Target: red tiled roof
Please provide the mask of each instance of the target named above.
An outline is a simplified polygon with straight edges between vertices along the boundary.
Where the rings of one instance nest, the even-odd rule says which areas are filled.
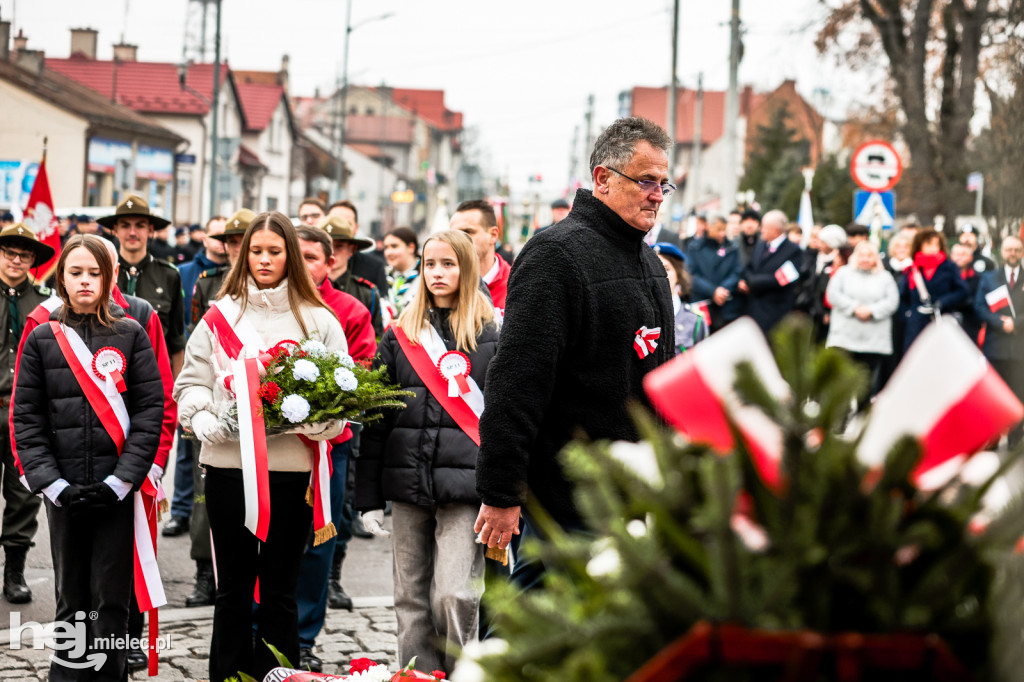
[[[239,144],[239,150],[238,161],[240,165],[262,168],[266,168],[257,153],[244,144]]]
[[[259,132],[266,128],[284,94],[284,88],[279,85],[271,85],[236,81],[236,87],[245,122],[246,131]]]
[[[375,144],[412,144],[414,119],[389,116],[385,117],[374,115],[348,115],[346,119],[346,142],[365,142]]]
[[[171,63],[147,62],[118,62],[108,61],[92,60],[79,55],[64,59],[46,58],[46,66],[98,92],[107,98],[114,99],[115,87],[117,102],[139,112],[152,113],[203,115],[210,111],[208,102],[213,92],[213,64],[190,64],[186,73],[186,88],[182,88],[178,76],[178,65]],[[229,72],[228,66],[224,63],[221,67],[221,83],[225,82]],[[198,98],[189,88],[203,96]]]
[[[444,90],[428,90],[393,88],[392,93],[393,101],[422,118],[434,127],[444,131],[458,131],[462,129],[462,113],[449,110],[444,103]]]
[[[631,115],[643,116],[665,127],[667,118],[668,88],[633,87]],[[703,94],[702,144],[706,146],[712,144],[724,134],[726,93],[722,91],[711,91],[705,90]],[[692,145],[695,137],[695,123],[697,91],[679,87],[677,96],[676,143]],[[753,93],[749,86],[740,94],[740,116],[746,116],[765,99],[765,95]]]

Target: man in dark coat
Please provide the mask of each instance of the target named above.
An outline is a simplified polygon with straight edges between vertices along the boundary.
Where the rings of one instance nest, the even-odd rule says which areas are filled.
[[[758,324],[766,334],[794,307],[796,284],[799,278],[798,270],[801,254],[800,247],[788,240],[785,231],[787,217],[781,210],[768,211],[762,219],[760,237],[744,270],[738,286],[739,291],[747,295],[746,311]]]
[[[481,448],[476,470],[476,486],[483,503],[475,528],[484,544],[505,548],[520,529],[520,512],[528,497],[533,497],[565,529],[580,529],[583,524],[574,500],[573,488],[558,460],[558,452],[581,431],[591,438],[636,441],[639,435],[626,407],[631,400],[644,400],[642,382],[647,373],[674,356],[674,321],[672,299],[664,266],[642,238],[656,223],[658,210],[666,194],[671,192],[666,152],[672,141],[658,125],[636,116],[616,121],[599,136],[590,160],[595,190],[578,189],[569,217],[527,242],[515,262],[510,277],[501,344],[488,372],[484,414],[480,420]],[[524,586],[536,585],[542,572],[538,565],[516,560],[512,578]],[[537,532],[527,513],[522,524],[523,536]]]
[[[745,267],[751,258],[755,247],[759,241],[759,236],[762,218],[759,212],[754,209],[748,208],[741,213],[740,232],[736,239],[736,243],[739,248],[741,265]]]
[[[989,362],[1018,398],[1024,402],[1024,334],[1021,330],[1016,315],[1024,309],[1024,270],[1021,266],[1021,261],[1024,256],[1024,243],[1017,237],[1009,236],[1003,239],[1001,246],[1002,266],[985,273],[981,276],[975,300],[975,310],[978,316],[986,325],[983,352]],[[1017,424],[1009,433],[1009,445],[1012,449],[1022,438],[1021,424]],[[1008,302],[1001,294],[1008,294]]]
[[[738,247],[726,239],[727,222],[722,216],[715,216],[708,226],[704,238],[697,237],[691,243],[686,264],[693,280],[692,301],[709,300],[708,308],[711,318],[711,331],[716,332],[742,313],[741,302],[735,294],[742,270]]]

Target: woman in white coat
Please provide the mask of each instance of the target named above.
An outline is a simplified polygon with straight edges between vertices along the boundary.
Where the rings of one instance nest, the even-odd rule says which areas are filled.
[[[893,277],[887,272],[880,261],[877,247],[865,240],[856,246],[848,264],[838,269],[830,280],[826,290],[826,298],[832,309],[826,346],[845,349],[868,370],[870,378],[866,393],[858,401],[858,409],[862,408],[867,398],[878,392],[876,382],[879,369],[885,358],[892,353],[892,318],[899,305],[899,292]]]
[[[233,399],[227,381],[232,357],[251,356],[250,350],[267,350],[283,340],[319,339],[330,351],[347,352],[346,339],[338,319],[320,297],[304,263],[295,230],[287,216],[276,212],[256,215],[242,239],[240,258],[227,276],[216,301],[191,334],[174,391],[183,428],[194,433],[202,444],[200,460],[205,469],[205,491],[218,579],[210,657],[210,679],[218,682],[242,672],[261,680],[277,662],[263,641],[276,647],[292,661],[299,660],[296,590],[301,557],[311,529],[313,513],[305,498],[314,456],[296,434],[266,436],[267,484],[244,485],[242,449],[236,435],[231,438],[223,418]],[[326,440],[341,432],[340,421],[309,437]],[[258,577],[260,605],[254,622],[252,604]],[[253,510],[258,509],[256,531],[246,525]]]

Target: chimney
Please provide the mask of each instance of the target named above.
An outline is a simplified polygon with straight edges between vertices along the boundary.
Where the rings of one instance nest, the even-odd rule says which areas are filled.
[[[0,23],[0,61],[6,61],[9,59],[10,51],[10,38],[11,22],[3,19]]]
[[[278,84],[282,85],[286,93],[288,92],[289,76],[289,70],[290,58],[288,54],[283,54],[281,61],[281,67],[278,76]]]
[[[41,75],[45,61],[44,52],[41,50],[35,50],[21,49],[15,56],[17,65],[37,76]]]
[[[23,34],[23,30],[19,28],[18,35],[14,39],[14,51],[18,52],[26,49],[27,47],[28,38]]]
[[[113,45],[114,55],[114,60],[124,62],[133,62],[137,61],[137,52],[138,46],[129,44],[123,42]]]
[[[91,60],[95,60],[97,55],[97,30],[89,28],[71,28],[70,56],[81,56]]]

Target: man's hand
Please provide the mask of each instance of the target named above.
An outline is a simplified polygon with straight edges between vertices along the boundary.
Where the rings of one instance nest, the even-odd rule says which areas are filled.
[[[1003,331],[1008,334],[1012,334],[1015,328],[1013,318],[1004,316],[1002,319],[1002,323]]]
[[[727,288],[719,286],[715,291],[712,298],[716,305],[721,306],[727,302],[731,294]]]
[[[749,294],[749,289],[748,285],[745,280],[739,280],[737,287],[738,291],[745,294]]]
[[[494,507],[482,503],[474,528],[474,532],[478,533],[480,542],[488,547],[498,547],[505,550],[510,542],[513,534],[519,535],[519,521],[521,509],[519,506],[506,508]]]
[[[869,307],[865,305],[858,305],[854,310],[854,314],[859,320],[864,321],[869,321],[872,317],[872,313]]]

